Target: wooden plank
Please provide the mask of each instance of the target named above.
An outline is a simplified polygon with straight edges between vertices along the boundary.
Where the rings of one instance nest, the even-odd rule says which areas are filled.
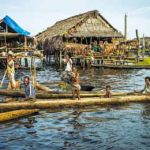
[[[150,65],[102,65],[94,64],[90,66],[93,67],[97,67],[104,68],[117,69],[150,69]]]

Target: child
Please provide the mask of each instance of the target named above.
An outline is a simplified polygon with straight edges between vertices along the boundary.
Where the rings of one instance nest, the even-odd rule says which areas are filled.
[[[79,83],[79,72],[78,74],[77,69],[78,68],[74,67],[73,66],[72,71],[73,74],[71,78],[72,86],[72,90],[73,100],[75,100],[75,91],[77,93],[78,99],[79,101],[80,99],[80,91],[81,87]]]
[[[106,86],[106,93],[104,97],[105,98],[111,98],[112,96],[111,92],[111,88],[108,84],[108,86]]]

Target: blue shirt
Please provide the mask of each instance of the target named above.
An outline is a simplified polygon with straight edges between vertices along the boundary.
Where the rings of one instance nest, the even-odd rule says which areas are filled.
[[[35,91],[33,86],[30,82],[25,88],[25,98],[30,97],[31,98],[35,98]]]

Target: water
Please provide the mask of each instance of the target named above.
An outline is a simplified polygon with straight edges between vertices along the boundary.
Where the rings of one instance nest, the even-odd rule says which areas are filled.
[[[130,103],[130,104],[114,106],[103,106],[87,107],[83,109],[72,109],[60,110],[53,112],[50,110],[43,110],[38,114],[7,122],[0,124],[0,149],[14,150],[47,149],[113,149],[117,150],[124,149],[150,149],[150,103]],[[106,85],[111,85],[112,91],[117,92],[132,92],[135,88],[140,91],[144,86],[144,80],[145,76],[149,76],[150,74],[149,70],[123,70],[99,69],[93,70],[87,70],[84,72],[81,70],[79,70],[80,76],[81,81],[87,83],[91,82],[96,88],[93,90],[104,90]],[[37,82],[48,82],[59,81],[61,80],[60,76],[61,74],[60,70],[48,67],[45,71],[37,71]],[[29,73],[29,71],[22,73],[21,71],[17,71],[17,75],[16,78],[18,79],[22,76]],[[0,78],[2,78],[3,72],[0,72]],[[8,82],[7,77],[5,82]],[[54,90],[57,90],[56,86]]]

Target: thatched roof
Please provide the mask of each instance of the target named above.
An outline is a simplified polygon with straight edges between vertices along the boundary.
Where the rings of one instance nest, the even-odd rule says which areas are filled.
[[[37,39],[42,39],[44,34],[44,37],[54,37],[58,36],[75,37],[123,37],[123,35],[116,30],[100,13],[96,10],[92,11],[91,11],[81,14],[56,22],[52,27],[47,28],[44,32],[43,32],[36,35]],[[91,17],[93,20],[94,18],[96,22],[92,23],[90,21]],[[87,27],[88,24],[90,24],[90,27]]]

